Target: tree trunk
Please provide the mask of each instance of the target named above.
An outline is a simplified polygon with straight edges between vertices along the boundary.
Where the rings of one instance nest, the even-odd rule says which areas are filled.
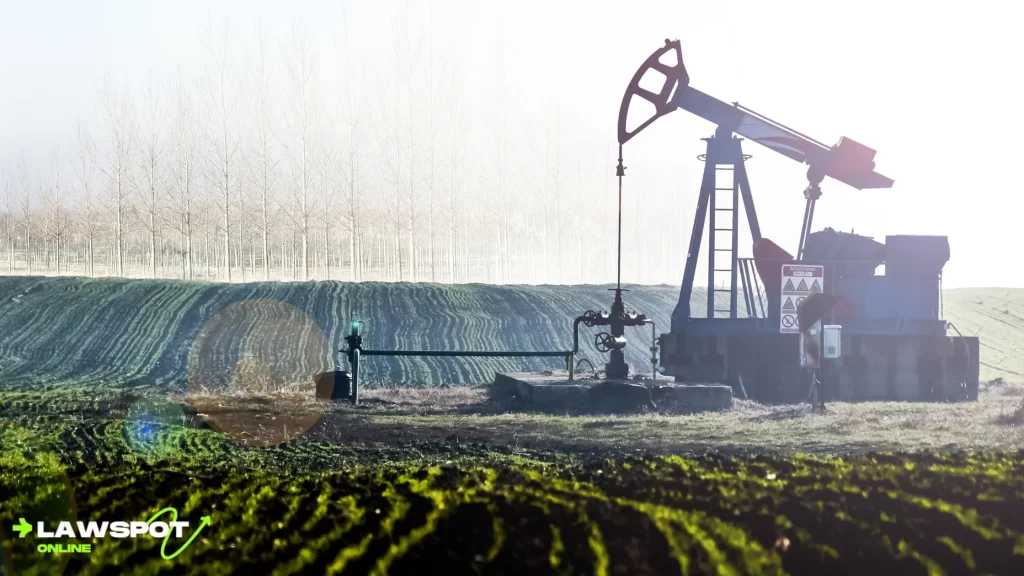
[[[286,276],[285,253],[285,234],[282,228],[280,235],[281,244],[280,261],[280,270],[281,276],[280,280],[284,281]]]
[[[309,279],[309,270],[308,247],[308,227],[304,224],[301,236],[301,249],[303,282]]]
[[[206,279],[208,280],[212,279],[212,273],[210,256],[209,237],[209,231],[207,230],[204,236],[204,256],[206,268]]]
[[[26,218],[26,227],[27,231],[26,236],[26,257],[29,275],[33,275],[32,254],[32,233],[31,218]]]
[[[228,213],[226,208],[225,210],[224,225],[225,229],[224,238],[224,269],[227,282],[231,282],[230,257],[230,223],[228,219]]]
[[[240,221],[238,229],[238,248],[237,259],[240,265],[241,282],[245,283],[245,270],[246,272],[243,236],[243,227]]]
[[[267,192],[265,189],[262,199],[262,250],[264,274],[265,281],[270,281],[270,275],[269,270],[270,268],[268,256],[269,251],[268,238],[268,228],[269,224],[268,219]]]
[[[250,260],[252,265],[253,275],[253,280],[256,281],[256,269],[255,265],[256,261],[256,244],[255,239],[250,234]]]
[[[181,278],[184,280],[188,279],[186,257],[186,252],[184,226],[182,221],[182,230],[179,236],[178,245],[181,268]]]
[[[331,253],[330,230],[329,225],[325,225],[325,241],[324,251],[325,273],[325,280],[330,282],[330,263]],[[329,217],[325,220],[329,222]]]
[[[428,220],[428,241],[429,259],[431,268],[430,277],[432,282],[436,282],[437,261],[436,257],[434,232],[434,154],[431,150],[430,173],[428,191],[428,205],[429,209]]]
[[[194,262],[192,242],[193,234],[190,213],[186,211],[185,225],[186,229],[186,245],[185,249],[188,269],[188,280],[194,280]]]
[[[87,237],[87,251],[86,255],[87,261],[88,274],[91,278],[95,276],[94,263],[94,247],[93,236],[91,230]]]

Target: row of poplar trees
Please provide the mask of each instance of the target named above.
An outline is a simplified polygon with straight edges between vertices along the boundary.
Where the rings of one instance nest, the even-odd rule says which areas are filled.
[[[52,152],[48,161],[13,160],[1,174],[0,267],[9,273],[200,279],[222,281],[310,280],[531,283],[606,282],[614,275],[614,239],[603,233],[615,221],[609,183],[613,160],[601,146],[573,141],[557,108],[536,126],[511,119],[498,45],[491,98],[475,117],[470,115],[459,59],[436,50],[432,27],[419,33],[399,14],[388,69],[371,73],[349,65],[356,57],[345,41],[336,45],[335,83],[325,82],[319,52],[300,23],[277,54],[259,25],[247,50],[235,51],[229,25],[206,26],[202,65],[196,70],[179,69],[169,78],[128,86],[108,74],[100,82],[95,113],[76,123],[71,145]]]

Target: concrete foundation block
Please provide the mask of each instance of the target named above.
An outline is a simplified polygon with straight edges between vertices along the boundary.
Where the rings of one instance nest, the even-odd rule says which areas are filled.
[[[585,403],[588,390],[586,386],[570,384],[547,384],[533,383],[535,384],[521,385],[527,387],[529,391],[529,403],[540,409],[551,410],[571,409]]]
[[[732,387],[725,385],[680,385],[646,381],[570,381],[564,376],[554,376],[532,373],[496,374],[492,390],[492,398],[499,400],[516,400],[525,408],[551,412],[589,412],[630,414],[654,411],[681,412],[714,411],[732,408]]]
[[[593,411],[605,413],[639,413],[656,410],[656,405],[653,401],[651,391],[648,387],[638,384],[626,382],[607,381],[595,384],[587,392],[588,407]]]
[[[733,392],[731,386],[710,384],[703,385],[696,384],[692,385],[678,385],[660,386],[651,390],[653,398],[659,409],[667,409],[673,411],[713,411],[730,409],[733,404]]]

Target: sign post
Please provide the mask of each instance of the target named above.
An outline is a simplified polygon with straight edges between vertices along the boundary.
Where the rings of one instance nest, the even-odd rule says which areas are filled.
[[[800,334],[800,329],[798,319],[798,311],[800,306],[807,297],[816,293],[824,293],[824,266],[818,265],[783,264],[781,278],[782,290],[780,300],[780,333]]]

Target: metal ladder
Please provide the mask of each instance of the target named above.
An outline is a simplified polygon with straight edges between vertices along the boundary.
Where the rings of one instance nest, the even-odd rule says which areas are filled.
[[[739,188],[734,165],[728,164],[716,164],[713,186],[710,192],[709,227],[708,318],[737,318],[737,296],[735,288],[737,280],[737,263]],[[716,241],[717,232],[730,232],[728,247],[720,247]],[[719,192],[731,192],[731,204],[727,206],[719,206]],[[718,308],[717,295],[722,293],[729,294],[728,308]],[[730,187],[720,187],[720,172],[729,172]],[[728,253],[729,268],[722,267],[719,253]],[[719,227],[719,212],[726,216],[725,227]]]

